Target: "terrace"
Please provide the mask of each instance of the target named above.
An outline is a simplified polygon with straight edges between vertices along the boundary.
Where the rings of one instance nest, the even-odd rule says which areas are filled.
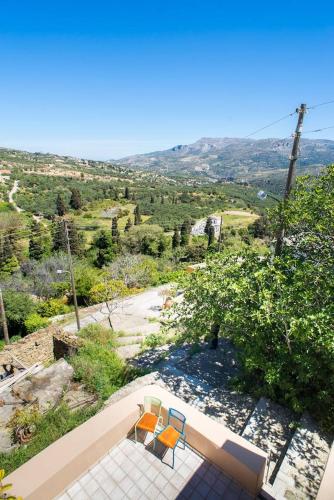
[[[267,454],[223,425],[211,419],[158,385],[147,385],[124,397],[54,443],[11,474],[7,478],[14,486],[14,494],[23,496],[24,500],[73,499],[77,500],[117,498],[180,498],[209,498],[240,499],[255,498],[260,491],[263,484]],[[175,407],[187,417],[187,447],[176,449],[175,469],[171,469],[171,454],[158,446],[154,454],[152,447],[152,436],[141,436],[140,442],[134,443],[131,432],[139,414],[140,405],[145,395],[154,395],[163,401],[162,415],[165,423],[168,408]]]

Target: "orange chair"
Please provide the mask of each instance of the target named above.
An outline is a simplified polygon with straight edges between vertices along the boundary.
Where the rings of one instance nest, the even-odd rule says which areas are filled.
[[[163,422],[161,414],[162,403],[160,399],[154,397],[148,396],[144,396],[144,412],[135,425],[135,440],[137,443],[137,428],[155,434],[157,428],[159,424]]]
[[[185,448],[185,428],[186,418],[183,414],[173,408],[169,408],[167,426],[160,432],[155,436],[154,441],[154,449],[157,440],[167,447],[173,450],[173,463],[172,468],[174,468],[174,461],[175,449],[179,441],[182,440]]]

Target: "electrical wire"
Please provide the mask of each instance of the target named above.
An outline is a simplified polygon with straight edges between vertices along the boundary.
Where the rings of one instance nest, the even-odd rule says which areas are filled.
[[[323,128],[311,130],[305,131],[304,130],[303,134],[312,133],[320,132],[326,130],[334,128],[334,125],[326,127]]]
[[[333,104],[334,102],[334,100],[330,100],[332,101],[328,101],[321,103],[311,106],[307,107],[308,110],[315,109],[321,106],[327,105],[329,104]]]
[[[284,116],[278,119],[259,129],[258,129],[244,137],[245,138],[251,137],[259,132],[264,130],[286,119],[296,114],[297,110]]]

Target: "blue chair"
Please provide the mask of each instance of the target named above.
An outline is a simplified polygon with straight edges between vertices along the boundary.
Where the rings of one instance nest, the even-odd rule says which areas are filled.
[[[168,412],[168,417],[167,426],[155,436],[154,441],[154,449],[157,440],[167,447],[173,450],[173,463],[172,468],[174,468],[175,450],[179,441],[183,441],[184,447],[185,450],[185,442],[186,438],[185,431],[186,417],[180,412],[175,409],[170,408]]]

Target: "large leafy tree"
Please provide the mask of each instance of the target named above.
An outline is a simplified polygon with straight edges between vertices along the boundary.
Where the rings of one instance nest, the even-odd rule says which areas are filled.
[[[291,198],[282,209],[271,214],[272,224],[277,225],[282,214],[285,222],[286,238],[281,258],[273,259],[271,255],[261,256],[251,251],[234,254],[216,255],[207,262],[207,267],[189,276],[185,288],[184,302],[178,308],[178,322],[185,336],[191,339],[198,339],[210,333],[212,325],[219,325],[221,334],[230,338],[237,346],[246,379],[252,388],[257,387],[274,399],[287,403],[296,411],[307,409],[329,426],[334,409],[334,201],[334,169],[332,165],[321,176],[304,178],[299,181]]]

